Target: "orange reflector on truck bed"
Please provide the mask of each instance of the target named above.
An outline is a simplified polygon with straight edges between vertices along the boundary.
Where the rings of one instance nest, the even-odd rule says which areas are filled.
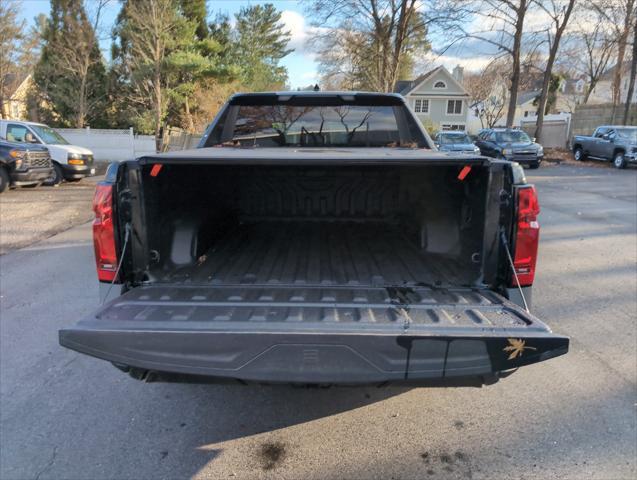
[[[163,165],[161,164],[154,164],[150,172],[151,177],[156,177],[159,173],[161,170]]]
[[[458,175],[458,180],[463,181],[469,173],[471,170],[471,166],[464,166]]]

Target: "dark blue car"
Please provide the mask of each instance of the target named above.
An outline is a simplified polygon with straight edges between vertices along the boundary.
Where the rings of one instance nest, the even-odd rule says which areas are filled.
[[[487,129],[481,132],[476,143],[483,155],[495,158],[508,160],[517,162],[523,165],[527,165],[533,169],[538,168],[544,156],[543,147],[530,138],[527,133],[519,129],[505,128],[495,128],[491,129]]]
[[[480,153],[480,149],[474,144],[472,140],[466,132],[458,131],[440,131],[434,138],[434,142],[440,151],[447,151],[471,153]]]

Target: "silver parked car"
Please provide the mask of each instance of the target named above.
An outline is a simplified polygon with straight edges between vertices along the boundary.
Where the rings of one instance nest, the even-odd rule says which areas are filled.
[[[466,152],[467,153],[480,153],[480,149],[475,145],[467,133],[462,131],[442,131],[435,134],[434,142],[440,151]]]

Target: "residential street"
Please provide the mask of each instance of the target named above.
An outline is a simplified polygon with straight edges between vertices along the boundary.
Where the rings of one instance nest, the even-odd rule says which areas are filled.
[[[637,470],[637,170],[563,165],[525,171],[530,181],[537,185],[542,208],[540,253],[534,293],[534,313],[557,332],[572,337],[569,355],[526,367],[494,385],[480,389],[335,388],[327,389],[225,385],[146,384],[134,380],[104,362],[59,347],[57,329],[71,325],[98,305],[98,298],[90,223],[79,225],[34,245],[0,256],[0,393],[1,397],[0,474],[1,479],[92,479],[271,478],[308,479],[367,478],[392,479],[426,478],[499,479],[634,479]]]

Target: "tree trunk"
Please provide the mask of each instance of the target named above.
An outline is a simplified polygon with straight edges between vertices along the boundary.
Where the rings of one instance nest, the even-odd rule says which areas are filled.
[[[190,133],[194,133],[195,128],[194,127],[194,123],[191,112],[190,113],[189,101],[187,97],[185,98],[184,107],[188,132]]]
[[[0,96],[0,119],[6,118],[4,116],[5,103],[4,100],[4,97],[1,93]]]
[[[550,81],[552,76],[552,70],[558,48],[554,48],[557,42],[551,49],[547,63],[547,66],[544,75],[541,93],[538,103],[537,117],[535,135],[538,142],[541,143],[541,139],[546,106]]]
[[[569,19],[574,6],[575,0],[570,0],[564,15],[562,23],[556,22],[556,30],[555,37],[550,49],[547,65],[544,75],[541,93],[538,106],[535,136],[538,142],[541,143],[544,118],[550,82],[552,77],[552,71],[556,56],[559,50],[559,46],[561,38]]]
[[[162,93],[160,79],[156,76],[155,80],[154,91],[155,96],[154,129],[156,147],[156,151],[159,152],[161,151],[162,143],[162,139],[160,134],[161,130],[162,114]]]
[[[629,0],[626,5],[626,17],[624,22],[624,26],[618,39],[618,46],[617,63],[615,69],[612,87],[612,95],[613,107],[612,118],[615,122],[616,110],[621,101],[621,74],[623,69],[623,65],[630,28],[631,14],[634,4],[634,0]]]
[[[86,75],[83,75],[80,83],[80,87],[78,103],[78,110],[76,120],[76,128],[82,128],[85,126],[86,110],[86,80],[87,82]]]
[[[632,58],[630,76],[629,83],[625,105],[623,119],[623,125],[627,125],[630,111],[630,107],[635,88],[635,84],[637,73],[637,20],[634,26],[634,33],[632,53]]]
[[[589,102],[590,96],[595,88],[597,84],[597,80],[593,81],[591,81],[586,90],[586,92],[583,100],[583,104],[585,105]]]
[[[514,36],[514,42],[512,50],[513,64],[512,69],[510,94],[506,125],[509,128],[513,126],[515,116],[520,78],[520,54],[524,20],[527,4],[526,6],[527,0],[520,0],[518,8],[516,12],[517,16],[516,23],[516,30]]]

